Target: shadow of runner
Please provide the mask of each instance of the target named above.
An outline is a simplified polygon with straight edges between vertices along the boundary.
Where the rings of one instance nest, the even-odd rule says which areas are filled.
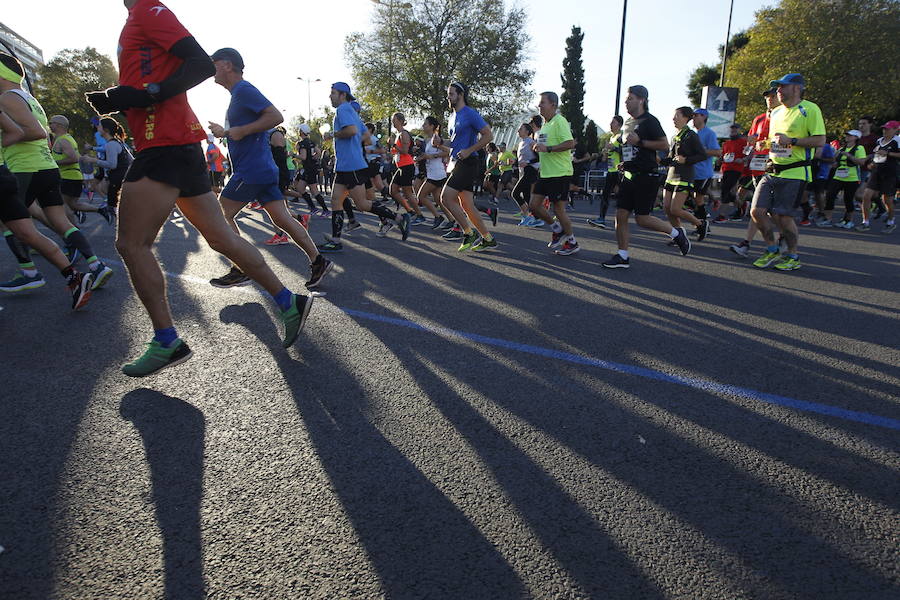
[[[367,416],[368,393],[359,385],[355,375],[338,366],[339,362],[315,345],[298,341],[297,348],[302,347],[303,362],[297,361],[281,349],[279,335],[267,317],[260,319],[257,311],[265,312],[259,303],[248,303],[241,306],[228,306],[220,311],[221,322],[241,325],[274,350],[273,356],[291,390],[312,442],[345,512],[381,581],[386,598],[521,598],[527,595],[522,583],[513,569],[460,509],[456,506],[401,452],[378,429]]]
[[[120,408],[121,417],[132,422],[142,438],[151,472],[152,495],[163,540],[164,586],[166,599],[177,600],[201,599],[206,597],[203,572],[200,521],[200,504],[202,496],[205,420],[201,411],[182,400],[142,387],[123,396]]]

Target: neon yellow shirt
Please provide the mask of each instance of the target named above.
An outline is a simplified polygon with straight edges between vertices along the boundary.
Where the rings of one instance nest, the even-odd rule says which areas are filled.
[[[499,155],[500,167],[500,172],[503,173],[512,170],[513,166],[508,162],[515,158],[514,153],[508,150],[506,150]]]
[[[540,178],[553,178],[573,175],[572,154],[570,150],[551,152],[540,152]],[[543,125],[538,136],[538,143],[543,144],[548,147],[558,145],[573,139],[570,124],[561,114],[557,114]]]
[[[820,108],[816,104],[803,99],[799,104],[789,108],[782,105],[772,110],[770,118],[769,135],[769,157],[776,164],[787,164],[803,161],[811,161],[814,154],[814,148],[791,146],[782,147],[775,143],[775,135],[780,133],[790,138],[802,138],[826,134],[824,122]],[[808,182],[812,180],[812,170],[811,166],[788,169],[773,175],[780,178],[804,180]]]
[[[59,136],[56,141],[67,140],[75,152],[76,158],[76,162],[64,165],[59,165],[62,180],[73,180],[82,181],[83,177],[77,160],[79,156],[77,144],[73,136],[67,133]],[[51,150],[51,154],[55,162],[66,159],[66,154],[55,152]]]
[[[12,173],[32,173],[43,170],[59,168],[52,156],[47,136],[42,139],[24,142],[19,142],[3,149],[3,154],[7,165]],[[15,88],[11,92],[21,97],[27,104],[32,113],[44,130],[48,131],[48,121],[44,110],[35,98],[26,92]]]
[[[836,161],[836,169],[833,179],[838,181],[851,182],[856,182],[860,181],[860,167],[849,160],[848,156],[859,159],[865,159],[867,155],[865,149],[862,145],[857,144],[852,154],[845,153],[841,158]]]

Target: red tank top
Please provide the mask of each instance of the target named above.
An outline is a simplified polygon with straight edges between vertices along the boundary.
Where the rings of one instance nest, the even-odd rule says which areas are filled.
[[[404,153],[401,151],[402,145],[402,134],[397,137],[395,144],[395,153],[397,156],[397,166],[400,167],[408,166],[414,164],[414,159],[410,153]]]

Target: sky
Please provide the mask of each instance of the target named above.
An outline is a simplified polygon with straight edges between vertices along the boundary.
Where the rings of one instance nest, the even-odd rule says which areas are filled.
[[[343,41],[346,34],[368,30],[374,0],[342,0],[323,2],[272,0],[170,0],[166,3],[209,53],[226,45],[240,50],[245,62],[245,78],[256,85],[288,119],[295,114],[307,115],[307,83],[296,78],[322,79],[309,85],[312,109],[326,105],[331,82],[341,81],[353,82],[344,58]],[[651,110],[665,125],[674,109],[688,103],[685,88],[689,74],[700,62],[716,63],[718,46],[724,42],[728,22],[729,0],[629,0],[623,67],[623,90],[636,83],[648,87]],[[533,87],[535,93],[547,90],[561,91],[560,75],[566,40],[575,24],[584,30],[583,55],[586,87],[585,113],[605,130],[613,114],[623,0],[554,0],[544,3],[533,0],[518,0],[529,14],[530,66],[535,72]],[[24,2],[5,2],[0,21],[40,48],[47,62],[61,49],[93,46],[114,59],[118,36],[127,14],[121,0],[80,0],[74,4],[66,0],[41,0],[41,11]],[[201,122],[222,122],[230,95],[210,79],[189,92],[190,101]],[[755,12],[775,1],[734,0],[732,34],[753,24]],[[625,114],[620,101],[619,113]]]

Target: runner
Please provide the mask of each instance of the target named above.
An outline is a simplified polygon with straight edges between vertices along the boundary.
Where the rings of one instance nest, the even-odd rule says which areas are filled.
[[[209,56],[170,10],[156,0],[125,0],[129,14],[119,39],[120,86],[87,94],[87,99],[100,115],[125,110],[137,153],[123,185],[116,245],[127,267],[133,284],[152,321],[154,336],[143,356],[123,367],[124,374],[136,377],[145,376],[188,360],[193,353],[175,330],[165,291],[165,279],[153,252],[154,241],[174,206],[196,227],[213,249],[227,256],[271,294],[280,311],[284,328],[283,347],[292,345],[304,325],[312,304],[312,297],[292,294],[266,264],[258,250],[232,230],[223,216],[221,205],[212,193],[201,141],[207,137],[187,101],[186,91],[215,74],[215,67]],[[230,128],[229,136],[233,141],[244,137],[245,128]]]
[[[31,211],[36,200],[48,224],[74,252],[69,262],[75,262],[74,249],[83,255],[93,276],[90,289],[96,290],[105,284],[113,274],[112,270],[101,262],[94,253],[86,236],[70,222],[60,191],[60,170],[52,156],[48,140],[48,122],[44,110],[35,98],[23,90],[21,86],[24,70],[18,60],[8,54],[0,53],[0,109],[25,133],[20,141],[11,144],[4,141],[3,155],[6,165],[18,182],[18,201]]]
[[[615,115],[610,122],[610,135],[607,143],[603,151],[603,157],[607,165],[607,173],[601,196],[600,213],[597,218],[587,220],[588,224],[603,229],[607,229],[605,218],[608,211],[611,197],[620,185],[622,174],[618,167],[622,160],[622,138],[621,131],[624,120],[620,115]]]
[[[683,256],[691,250],[691,243],[683,229],[676,228],[650,214],[656,201],[659,185],[659,178],[657,174],[657,152],[668,151],[669,146],[665,133],[656,117],[648,112],[648,91],[643,85],[635,85],[628,88],[625,104],[629,117],[623,128],[623,162],[618,165],[623,174],[617,203],[616,218],[616,233],[618,252],[601,265],[606,268],[630,268],[628,222],[630,214],[634,211],[636,223],[642,228],[668,234],[676,243]]]
[[[105,171],[105,179],[108,183],[107,192],[107,202],[111,216],[117,214],[120,192],[125,175],[133,160],[132,156],[124,142],[125,131],[117,121],[111,118],[102,118],[98,127],[105,141],[104,152],[105,158],[87,157],[86,162],[95,164]]]
[[[445,184],[447,178],[445,160],[449,157],[449,153],[442,149],[444,142],[441,136],[441,125],[435,116],[427,116],[424,121],[422,127],[425,138],[424,142],[425,172],[426,179],[418,191],[419,202],[424,204],[435,214],[432,226],[432,230],[438,229],[444,220],[444,216],[438,214],[429,196],[433,194],[436,200],[440,202],[439,195]]]
[[[861,169],[866,163],[866,149],[858,142],[862,135],[859,130],[851,130],[846,132],[836,155],[836,169],[828,189],[821,217],[814,223],[819,227],[829,227],[833,226],[832,213],[837,195],[842,193],[845,206],[844,216],[838,227],[848,230],[854,228],[853,217],[855,206],[854,196],[861,178]]]
[[[685,219],[692,223],[701,232],[697,240],[702,242],[708,229],[708,220],[701,220],[682,207],[695,182],[695,166],[699,163],[707,160],[706,150],[700,140],[699,136],[689,128],[688,124],[693,116],[693,110],[689,107],[683,106],[675,110],[673,122],[678,130],[674,137],[668,156],[659,163],[669,168],[664,187],[664,208],[672,227],[681,228],[681,219]],[[674,245],[674,239],[669,243]]]
[[[417,215],[412,219],[411,224],[421,224],[425,219],[418,207],[417,203],[412,200],[414,196],[413,183],[415,172],[414,160],[412,152],[412,138],[405,128],[406,121],[403,113],[395,112],[391,118],[391,122],[397,134],[394,144],[391,148],[394,163],[397,168],[392,177],[390,187],[390,194],[397,204],[402,206],[409,213]]]
[[[813,180],[811,184],[811,189],[813,197],[813,202],[820,218],[824,213],[826,202],[826,195],[835,165],[835,150],[831,144],[825,144],[815,150],[813,164]],[[800,221],[799,226],[808,226],[812,224],[810,217],[812,206],[809,200],[809,194],[805,192],[801,206],[804,218]]]
[[[462,242],[457,251],[461,252],[469,250],[482,251],[496,247],[497,243],[485,226],[475,206],[473,195],[475,183],[478,176],[478,159],[475,154],[493,140],[493,135],[490,127],[476,110],[468,106],[468,89],[463,83],[455,82],[449,85],[447,91],[448,106],[453,110],[448,126],[450,145],[441,148],[450,153],[449,176],[441,195],[442,204],[453,216],[457,224],[461,228]],[[453,229],[446,234],[453,234]]]
[[[34,248],[57,268],[64,278],[72,300],[72,310],[79,310],[89,301],[94,281],[94,273],[78,273],[56,244],[37,230],[27,208],[20,199],[18,180],[8,169],[0,151],[0,219],[4,226],[4,237],[19,266],[19,273],[11,280],[0,284],[0,292],[19,292],[42,287],[46,282],[31,259],[29,248]],[[0,109],[0,136],[3,149],[27,140],[25,131],[4,112]],[[20,83],[24,72],[20,67],[16,69],[8,55],[0,53],[0,79]]]
[[[84,187],[84,179],[80,166],[80,158],[77,142],[69,133],[69,119],[63,115],[52,115],[48,122],[50,130],[54,137],[51,150],[53,158],[59,167],[61,177],[60,190],[64,201],[71,210],[83,213],[90,212],[96,212],[111,225],[112,217],[106,203],[98,206],[80,200]]]
[[[821,112],[817,105],[803,98],[806,82],[800,73],[791,73],[778,80],[773,80],[770,85],[777,88],[778,97],[782,105],[772,110],[768,139],[770,151],[767,172],[758,184],[754,195],[751,214],[767,244],[767,251],[752,264],[758,268],[765,268],[773,264],[780,271],[796,270],[801,266],[798,256],[798,230],[793,215],[798,206],[807,182],[811,181],[811,162],[814,150],[825,143],[825,127]],[[774,237],[773,219],[778,223],[787,245],[787,252],[779,257],[779,246]]]
[[[219,148],[215,143],[215,136],[209,134],[207,138],[207,143],[206,158],[209,171],[212,190],[217,195],[221,192],[224,185],[224,171],[223,154]]]
[[[215,82],[231,92],[231,99],[226,115],[227,129],[216,123],[210,122],[210,130],[214,136],[228,140],[233,173],[219,198],[225,218],[233,231],[240,236],[235,217],[249,202],[259,202],[278,229],[276,235],[283,231],[308,255],[312,274],[306,284],[307,290],[317,287],[332,265],[320,255],[306,229],[290,214],[283,193],[288,180],[285,161],[276,162],[276,158],[284,158],[271,151],[272,141],[269,131],[284,120],[281,114],[252,84],[243,79],[244,62],[239,53],[232,48],[222,48],[211,56],[216,69]],[[210,280],[211,285],[222,288],[248,284],[251,280],[234,263],[229,272],[221,277]],[[284,142],[283,135],[275,144]]]
[[[721,189],[721,207],[715,222],[720,223],[728,221],[729,217],[724,216],[724,205],[734,205],[734,210],[730,216],[732,218],[736,216],[740,219],[740,209],[738,205],[736,191],[745,170],[749,158],[744,152],[747,145],[747,139],[742,133],[740,126],[735,123],[730,126],[730,138],[722,144]]]
[[[541,92],[538,108],[544,121],[538,140],[532,149],[539,154],[540,167],[538,179],[534,186],[529,205],[532,213],[538,218],[546,222],[551,222],[551,241],[547,244],[556,254],[565,256],[579,252],[580,248],[574,236],[571,221],[568,216],[566,208],[573,171],[571,150],[576,146],[569,123],[559,111],[559,97],[554,91]],[[556,219],[552,220],[544,204],[545,198],[551,202]]]
[[[500,172],[500,179],[497,188],[497,199],[503,198],[504,193],[510,191],[512,186],[513,170],[516,163],[516,156],[514,152],[507,149],[506,142],[501,142],[498,146],[498,157]]]
[[[319,189],[318,182],[320,167],[320,152],[310,137],[311,129],[307,123],[301,123],[298,128],[301,138],[297,146],[297,152],[302,165],[295,180],[296,190],[307,203],[313,216],[318,214],[324,218],[330,218],[331,214]],[[313,195],[321,208],[319,212],[313,202]]]
[[[483,188],[490,196],[490,203],[494,205],[498,204],[497,196],[499,183],[501,178],[500,161],[499,157],[500,153],[498,146],[492,142],[488,144],[485,150],[486,155],[485,160],[485,174],[483,180]]]
[[[329,240],[318,248],[323,252],[338,252],[343,249],[341,238],[343,227],[343,204],[348,194],[357,209],[373,213],[382,219],[382,226],[377,235],[384,238],[395,223],[399,228],[403,242],[408,238],[410,225],[410,213],[406,213],[401,217],[383,205],[370,201],[366,195],[365,183],[369,178],[369,171],[363,153],[363,133],[366,127],[351,104],[355,99],[348,84],[344,82],[336,82],[331,87],[330,98],[331,104],[336,109],[332,130],[325,134],[325,139],[334,139],[335,155],[335,178],[332,190],[332,233]]]
[[[870,173],[862,203],[862,222],[856,227],[857,231],[866,231],[870,230],[869,213],[872,201],[880,198],[887,212],[887,218],[882,233],[889,233],[895,229],[894,211],[893,200],[897,188],[898,162],[900,158],[900,121],[892,120],[882,125],[883,136],[877,140],[871,159]]]
[[[512,197],[520,208],[521,220],[518,225],[527,226],[533,225],[536,220],[534,216],[530,214],[529,202],[531,197],[533,186],[538,178],[540,164],[538,156],[533,148],[535,141],[533,137],[534,129],[531,123],[522,123],[517,132],[520,138],[517,154],[519,162],[520,176],[512,192]]]
[[[709,215],[706,205],[706,198],[714,175],[713,158],[721,156],[720,145],[714,132],[706,126],[709,114],[707,109],[694,109],[693,123],[700,140],[706,151],[708,158],[704,161],[694,165],[695,179],[692,189],[692,194],[695,207],[693,214],[705,224],[703,228],[697,227],[692,234],[704,239],[709,233]]]

